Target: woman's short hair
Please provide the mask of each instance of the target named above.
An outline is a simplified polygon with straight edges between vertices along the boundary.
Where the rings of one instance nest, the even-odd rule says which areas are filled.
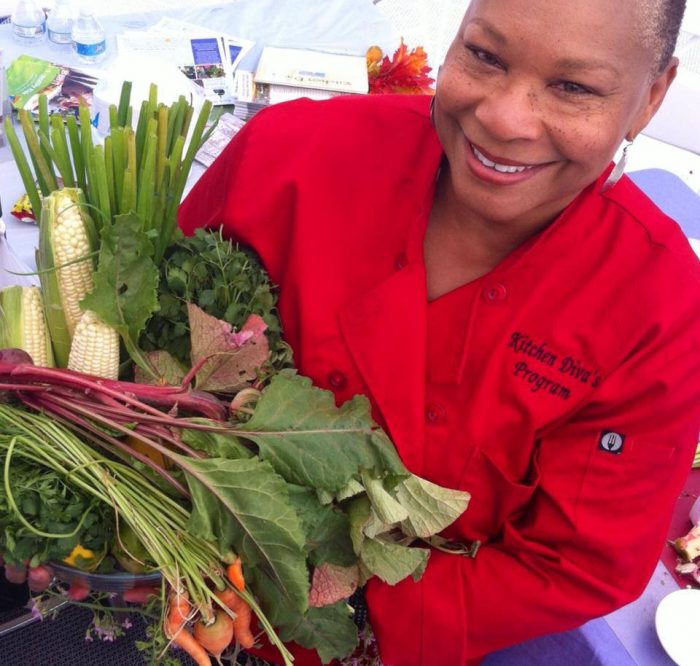
[[[669,63],[674,52],[686,6],[686,0],[641,0],[640,5],[645,15],[643,19],[644,30],[653,41],[654,50],[658,55],[657,60],[658,72],[663,71]]]

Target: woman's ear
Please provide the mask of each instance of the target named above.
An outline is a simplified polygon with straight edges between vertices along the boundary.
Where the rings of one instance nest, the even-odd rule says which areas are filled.
[[[655,78],[652,82],[645,98],[645,102],[633,126],[627,134],[627,140],[633,140],[648,124],[657,112],[678,72],[679,61],[677,57],[673,57],[666,68],[659,74]]]

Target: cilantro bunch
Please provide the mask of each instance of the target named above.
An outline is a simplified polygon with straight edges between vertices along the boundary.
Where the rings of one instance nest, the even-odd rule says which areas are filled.
[[[12,462],[12,473],[5,483],[0,483],[0,551],[7,562],[16,566],[28,561],[35,564],[50,560],[64,560],[78,543],[86,549],[96,552],[104,551],[112,536],[113,512],[108,505],[97,502],[86,493],[82,492],[57,473],[28,462],[17,460]],[[23,517],[34,529],[30,530],[18,520],[10,505],[12,499]],[[69,535],[63,538],[53,538],[42,536],[36,532]],[[0,463],[4,464],[4,456],[0,456]]]
[[[283,341],[276,306],[277,297],[273,286],[255,254],[250,250],[223,238],[220,231],[198,229],[193,236],[181,239],[170,246],[161,265],[158,292],[159,311],[151,317],[140,340],[142,348],[148,351],[166,350],[186,366],[190,365],[190,337],[187,303],[196,304],[208,314],[224,321],[239,329],[251,314],[258,314],[266,322],[270,352],[270,370],[275,371],[292,366],[292,349]]]

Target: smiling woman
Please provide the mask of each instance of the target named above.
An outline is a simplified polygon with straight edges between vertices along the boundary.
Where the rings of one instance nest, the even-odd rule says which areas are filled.
[[[668,39],[665,23],[654,20],[664,0],[614,4],[601,0],[570,5],[563,13],[560,3],[507,0],[497,3],[474,0],[446,57],[438,83],[434,116],[435,125],[448,162],[441,176],[427,244],[429,262],[434,256],[442,265],[443,245],[461,249],[466,256],[454,256],[460,267],[469,256],[475,270],[467,277],[455,267],[455,283],[491,269],[507,254],[545,226],[603,172],[623,139],[633,141],[655,113],[676,73],[677,62],[666,55],[676,41]],[[453,286],[451,281],[441,281],[430,288],[433,296]],[[619,37],[636,28],[642,39]],[[677,34],[681,21],[672,22]]]
[[[369,616],[384,664],[463,666],[505,646],[543,634],[570,629],[633,600],[642,592],[659,557],[674,503],[690,468],[700,427],[700,269],[684,235],[611,161],[619,145],[636,137],[656,112],[676,74],[677,62],[671,57],[685,3],[681,0],[589,0],[472,0],[438,77],[436,97],[354,96],[319,102],[304,100],[269,108],[245,126],[199,182],[181,208],[179,221],[186,234],[198,226],[216,226],[257,252],[280,291],[279,311],[300,371],[344,401],[359,392],[370,397],[376,419],[387,429],[408,469],[434,482],[472,492],[472,504],[444,536],[457,542],[482,544],[474,558],[434,550],[422,579],[393,585],[372,581],[367,588]],[[296,664],[318,664],[317,656],[298,651]]]

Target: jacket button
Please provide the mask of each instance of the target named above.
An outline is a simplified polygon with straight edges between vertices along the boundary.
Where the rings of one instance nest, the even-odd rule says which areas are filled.
[[[401,252],[396,258],[394,264],[396,271],[401,270],[408,265],[408,258],[405,252]]]
[[[507,289],[502,283],[496,283],[485,288],[482,293],[482,296],[485,301],[489,303],[497,303],[505,300],[507,296]]]
[[[347,383],[347,378],[345,374],[338,370],[333,370],[328,374],[327,379],[328,383],[332,388],[337,389],[342,389],[346,387]]]
[[[430,424],[436,424],[441,422],[445,420],[446,416],[445,411],[441,404],[435,403],[431,403],[426,406],[425,413],[425,420]]]

